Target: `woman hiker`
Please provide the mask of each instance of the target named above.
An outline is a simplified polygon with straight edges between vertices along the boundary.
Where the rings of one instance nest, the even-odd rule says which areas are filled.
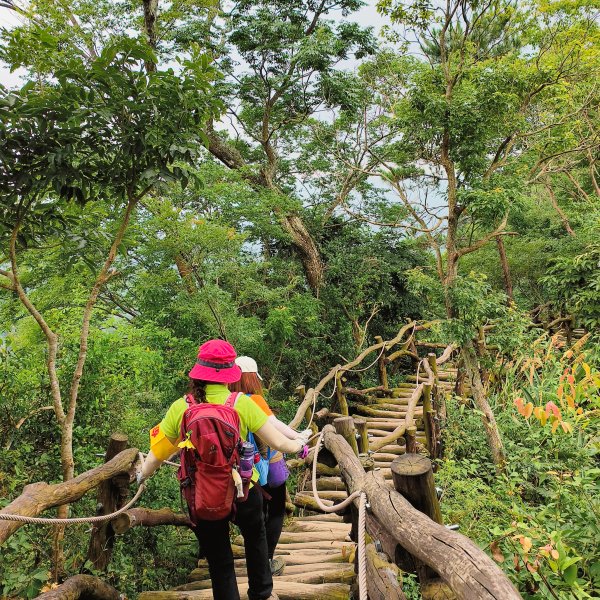
[[[162,438],[161,443],[152,443],[148,456],[138,477],[139,483],[147,478],[176,450],[177,446],[188,447],[189,439],[183,440],[180,433],[181,423],[190,401],[218,405],[229,405],[231,394],[226,385],[238,381],[241,376],[241,368],[235,364],[236,353],[232,345],[222,340],[211,340],[200,346],[196,363],[189,373],[190,381],[188,397],[180,398],[171,405],[159,427],[153,429],[150,435]],[[276,600],[269,561],[268,547],[263,515],[263,497],[260,488],[255,485],[248,490],[246,501],[236,503],[235,521],[243,535],[248,576],[248,600]],[[208,562],[214,600],[240,600],[235,574],[233,554],[229,536],[229,526],[230,516],[216,520],[197,519],[194,531]],[[239,416],[241,438],[246,441],[248,432],[256,433],[270,447],[285,453],[297,453],[303,450],[310,433],[299,434],[292,440],[282,434],[249,396],[240,394],[236,398],[234,407]],[[198,490],[194,494],[210,493],[210,489]]]
[[[285,561],[280,557],[274,558],[274,553],[280,537],[285,516],[286,492],[286,487],[285,483],[289,475],[284,458],[281,452],[271,450],[258,434],[255,440],[263,458],[268,466],[267,482],[263,486],[264,490],[272,499],[263,501],[263,509],[265,516],[265,523],[269,557],[271,571],[274,576],[283,574]],[[242,371],[240,380],[229,385],[229,391],[247,393],[268,417],[268,422],[289,439],[296,439],[300,434],[281,421],[275,416],[265,400],[261,383],[262,378],[259,374],[256,361],[249,356],[239,356],[235,361]],[[311,430],[306,430],[306,435],[312,435]]]

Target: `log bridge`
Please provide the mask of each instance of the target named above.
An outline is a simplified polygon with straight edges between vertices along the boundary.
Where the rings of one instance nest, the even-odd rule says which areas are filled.
[[[310,475],[315,449],[305,460],[290,459],[289,467],[306,469],[293,500],[300,514],[287,521],[276,554],[286,561],[285,573],[274,578],[274,590],[281,600],[343,600],[360,597],[357,579],[358,500],[341,514],[324,514],[314,498],[315,490],[323,504],[332,506],[343,501],[351,493],[362,490],[367,494],[366,541],[367,589],[362,591],[372,600],[407,600],[401,586],[407,573],[417,574],[423,600],[514,600],[522,597],[492,559],[468,538],[444,526],[434,484],[433,460],[442,456],[441,427],[445,415],[444,394],[455,387],[458,371],[446,365],[454,350],[447,347],[439,357],[432,353],[420,358],[417,346],[429,349],[434,345],[417,342],[416,333],[428,328],[412,322],[402,328],[394,339],[375,343],[347,365],[337,365],[312,389],[297,388],[300,405],[291,425],[297,428],[305,418],[315,432],[321,430],[323,445],[318,454],[315,481]],[[53,506],[75,501],[92,488],[98,487],[98,514],[111,512],[125,504],[128,483],[133,479],[137,450],[127,448],[126,438],[117,434],[111,439],[104,464],[68,482],[51,486],[40,482],[26,487],[24,493],[0,512],[33,516]],[[87,557],[99,572],[107,567],[115,539],[135,526],[190,525],[186,516],[167,509],[156,511],[135,507],[93,530]],[[120,593],[97,578],[79,574],[39,597],[45,600],[87,598],[98,600],[118,600]],[[143,591],[138,600],[199,600],[212,598],[208,566],[203,558],[189,575],[187,582],[171,590]],[[361,390],[346,386],[346,378],[367,356],[375,354],[379,386]],[[247,581],[243,541],[239,535],[232,544],[241,599],[247,598]],[[389,386],[387,367],[403,356],[413,361],[414,373],[393,388]],[[335,409],[316,410],[318,395],[329,382],[335,383]],[[0,520],[0,545],[22,524]]]

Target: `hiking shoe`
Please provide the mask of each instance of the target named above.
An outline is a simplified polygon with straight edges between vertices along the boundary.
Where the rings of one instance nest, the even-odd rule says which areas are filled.
[[[276,557],[269,560],[270,568],[271,572],[273,576],[278,576],[283,574],[285,566],[285,561],[280,557]]]

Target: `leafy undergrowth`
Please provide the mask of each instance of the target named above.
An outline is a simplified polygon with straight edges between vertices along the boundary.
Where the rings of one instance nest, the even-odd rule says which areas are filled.
[[[600,597],[600,418],[600,357],[590,351],[582,352],[577,346],[565,352],[555,340],[536,343],[527,354],[503,366],[502,385],[493,386],[490,399],[495,411],[507,453],[507,474],[499,478],[489,457],[483,450],[486,445],[479,414],[458,397],[449,399],[449,417],[446,432],[446,454],[436,475],[436,484],[442,488],[442,507],[446,523],[459,523],[461,532],[483,546],[517,586],[524,599],[583,599]]]

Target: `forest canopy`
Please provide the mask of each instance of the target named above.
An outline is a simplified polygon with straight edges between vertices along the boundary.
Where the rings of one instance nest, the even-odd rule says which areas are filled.
[[[314,385],[332,366],[352,360],[378,336],[390,340],[409,321],[434,323],[421,338],[433,347],[452,345],[470,386],[470,395],[449,394],[444,456],[437,471],[444,515],[495,558],[525,598],[596,598],[600,587],[600,469],[598,464],[600,392],[600,32],[597,0],[368,0],[171,0],[0,0],[0,95],[0,508],[20,494],[26,483],[66,481],[98,464],[111,432],[124,431],[134,446],[147,450],[149,430],[187,387],[187,373],[202,341],[221,337],[258,362],[266,393],[283,420],[296,412],[295,387]],[[2,549],[0,584],[2,598],[34,598],[56,579],[88,570],[84,528],[67,528],[60,557],[50,541],[52,528],[20,528]],[[196,552],[186,531],[139,528],[116,550],[103,578],[132,598],[143,589],[161,589],[181,582]],[[176,481],[162,472],[149,483],[148,507],[179,507]],[[71,507],[74,513],[93,514],[95,502],[90,497]],[[349,382],[357,388],[376,384],[366,373]],[[393,374],[401,382],[409,363]]]

